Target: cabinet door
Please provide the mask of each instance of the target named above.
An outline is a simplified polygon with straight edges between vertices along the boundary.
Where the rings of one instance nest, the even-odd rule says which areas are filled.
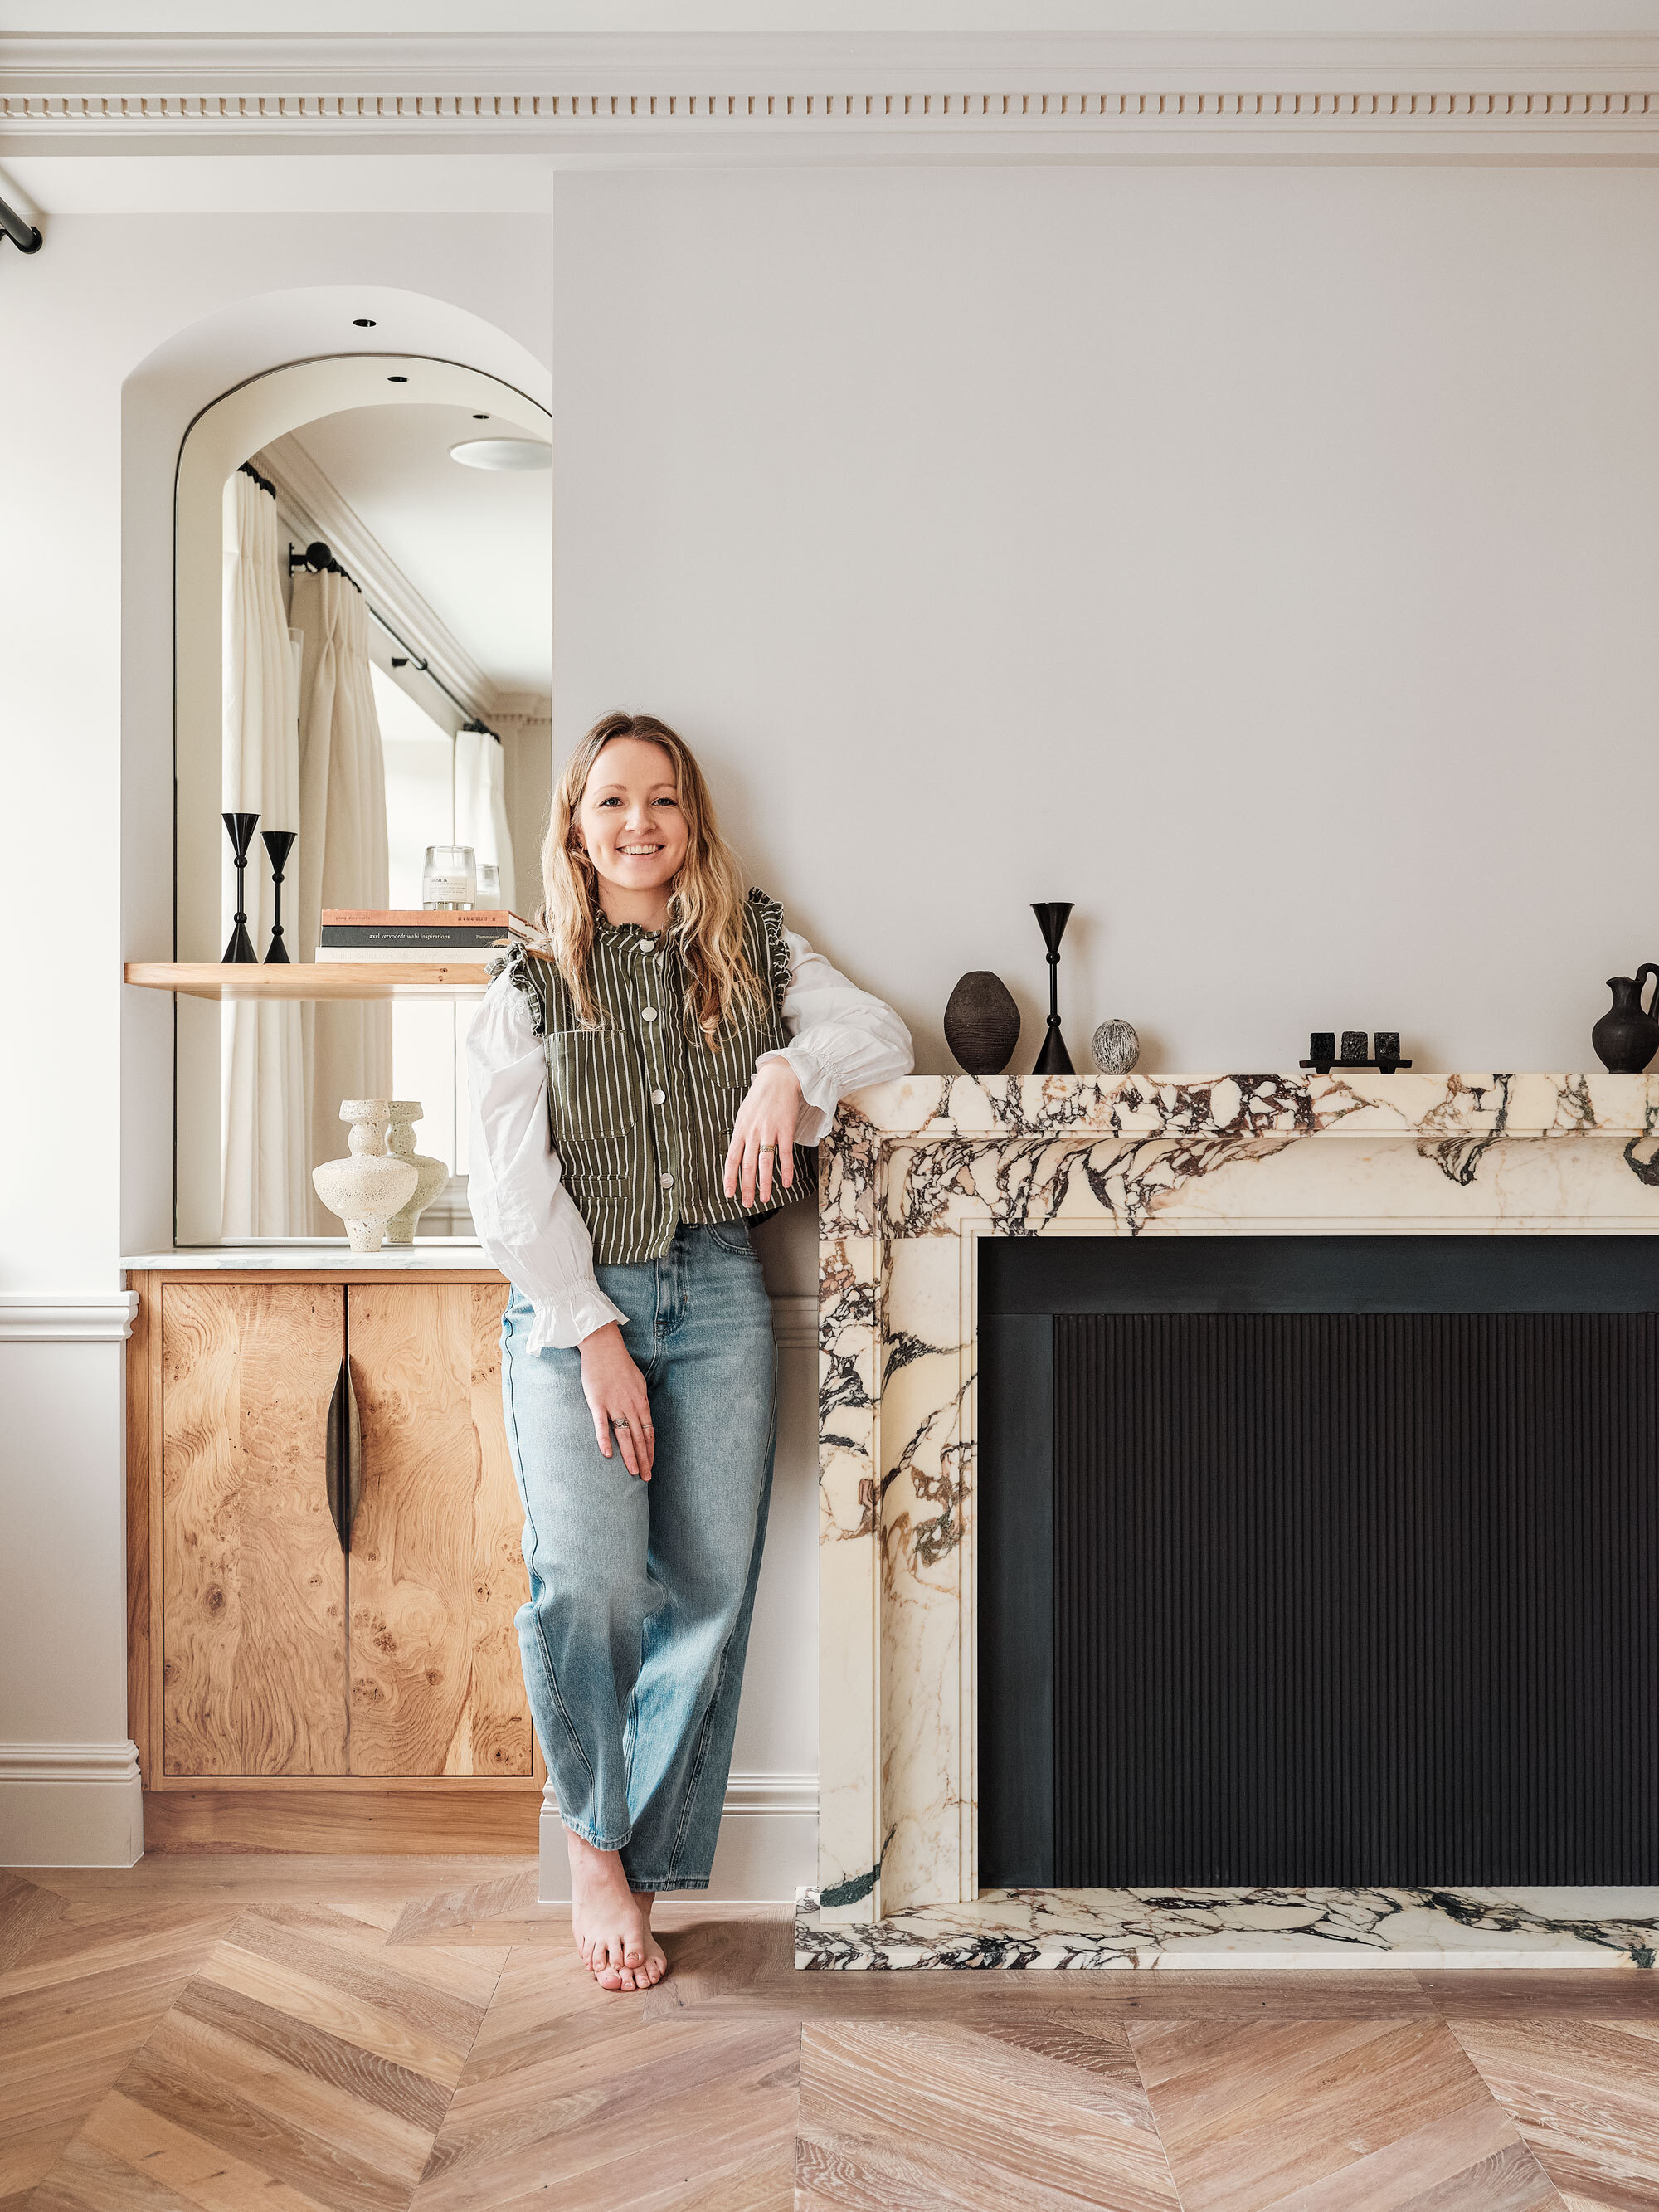
[[[343,1291],[336,1285],[167,1284],[162,1293],[162,1771],[167,1777],[339,1775],[347,1772],[346,1569],[328,1498],[327,1426],[343,1349]]]
[[[369,1285],[348,1289],[348,1342],[361,1431],[361,1487],[350,1536],[350,1771],[357,1776],[532,1776],[532,1740],[513,1619],[528,1589],[519,1540],[522,1522],[506,1446],[497,1341],[505,1285]]]

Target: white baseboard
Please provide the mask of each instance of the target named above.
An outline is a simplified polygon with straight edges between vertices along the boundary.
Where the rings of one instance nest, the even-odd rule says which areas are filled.
[[[136,1747],[130,1741],[110,1744],[0,1744],[0,1864],[8,1867],[130,1867],[143,1856],[143,1794]]]
[[[0,1342],[119,1342],[129,1337],[137,1306],[137,1293],[124,1291],[118,1293],[64,1294],[16,1292],[0,1293]]]
[[[720,1837],[706,1896],[713,1902],[793,1902],[799,1888],[817,1881],[817,1776],[757,1773],[730,1777]],[[550,1786],[540,1819],[538,1900],[543,1903],[566,1903],[571,1895],[565,1832]]]

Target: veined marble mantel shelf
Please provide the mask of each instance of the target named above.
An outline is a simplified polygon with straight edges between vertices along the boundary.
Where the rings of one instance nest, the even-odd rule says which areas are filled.
[[[931,1144],[956,1138],[998,1143],[1118,1137],[1229,1146],[1231,1161],[1242,1146],[1267,1143],[1274,1149],[1310,1136],[1420,1140],[1437,1165],[1447,1164],[1438,1147],[1461,1140],[1650,1134],[1659,1122],[1659,1073],[1637,1076],[1596,1073],[1395,1073],[1334,1068],[1328,1075],[1299,1072],[1224,1074],[965,1078],[915,1076],[854,1094],[830,1141],[838,1148],[913,1139]]]
[[[854,1095],[820,1152],[820,1754],[819,1937],[919,1912],[982,1916],[976,1868],[975,1595],[977,1249],[986,1236],[1659,1233],[1659,1075],[1316,1073],[975,1079],[917,1076]]]

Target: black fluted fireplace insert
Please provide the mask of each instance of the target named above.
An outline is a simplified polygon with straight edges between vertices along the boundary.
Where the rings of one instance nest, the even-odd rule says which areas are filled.
[[[1659,1883],[1659,1240],[1639,1237],[1191,1237],[988,1239],[980,1261],[979,1877],[984,1887],[1210,1886],[1407,1887]]]

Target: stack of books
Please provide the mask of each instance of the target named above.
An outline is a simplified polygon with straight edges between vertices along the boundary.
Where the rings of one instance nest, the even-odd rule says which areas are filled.
[[[345,909],[324,909],[317,955],[318,963],[484,963],[514,939],[528,939],[532,933],[530,924],[506,909],[384,911]]]

